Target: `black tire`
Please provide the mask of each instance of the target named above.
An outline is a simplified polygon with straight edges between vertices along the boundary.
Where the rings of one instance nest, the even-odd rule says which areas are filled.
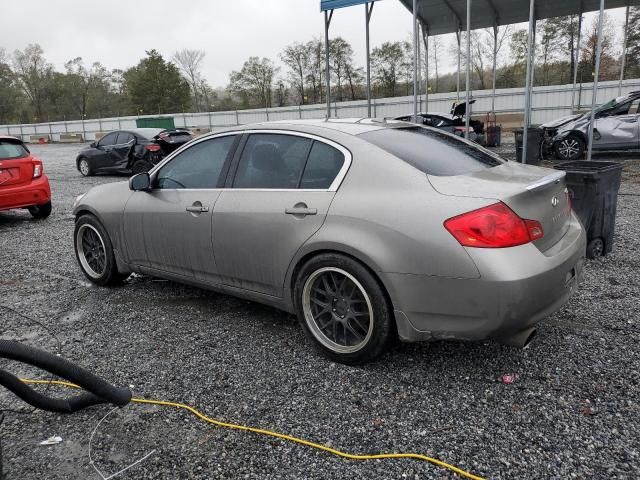
[[[554,147],[557,158],[564,161],[577,160],[583,158],[586,146],[584,141],[579,135],[571,134],[565,138],[555,143]]]
[[[395,331],[392,318],[392,311],[383,288],[376,277],[364,266],[350,257],[338,254],[321,254],[307,261],[298,273],[293,290],[295,308],[300,323],[305,333],[319,351],[333,361],[353,365],[368,362],[378,357],[385,351],[394,335]],[[324,294],[319,293],[325,285],[332,284],[333,289],[327,287]],[[324,307],[320,307],[322,297],[326,303]],[[354,340],[350,346],[349,336]]]
[[[133,175],[141,173],[148,172],[153,166],[149,161],[142,159],[138,159],[140,160],[136,160],[132,166],[132,173]]]
[[[602,238],[594,238],[588,243],[586,254],[589,259],[594,259],[604,255],[604,242]]]
[[[28,208],[29,211],[32,216],[37,219],[45,219],[50,215],[52,210],[52,206],[51,202],[47,202],[46,204],[33,206]]]
[[[89,214],[85,214],[76,219],[74,233],[74,249],[77,260],[84,274],[91,282],[101,286],[115,285],[120,283],[130,275],[118,272],[113,249],[109,236],[106,230],[97,218]],[[102,251],[103,259],[98,259]]]
[[[94,172],[90,162],[87,158],[82,157],[78,161],[78,169],[82,175],[86,177],[91,176],[95,173]]]

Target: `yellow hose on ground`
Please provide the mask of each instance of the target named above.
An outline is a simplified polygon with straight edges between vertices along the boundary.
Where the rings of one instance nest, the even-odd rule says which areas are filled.
[[[311,447],[344,458],[354,460],[395,459],[412,459],[425,461],[452,471],[466,478],[473,480],[484,480],[484,479],[445,462],[425,455],[414,453],[391,453],[364,455],[360,454],[353,454],[339,450],[317,443],[293,436],[264,429],[224,422],[210,418],[196,409],[188,405],[180,403],[160,400],[152,400],[134,397],[131,401],[140,404],[147,404],[171,407],[186,410],[202,420],[219,427],[250,432],[273,437]],[[42,380],[20,379],[24,384],[53,384],[77,389],[81,387],[69,382],[54,380]]]

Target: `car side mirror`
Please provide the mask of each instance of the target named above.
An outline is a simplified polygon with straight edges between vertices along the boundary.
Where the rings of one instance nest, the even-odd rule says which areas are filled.
[[[150,190],[151,181],[150,176],[147,172],[143,172],[132,176],[129,180],[129,186],[130,190],[135,191],[146,191]]]
[[[89,146],[92,148],[96,148],[97,146],[97,142],[92,142]]]

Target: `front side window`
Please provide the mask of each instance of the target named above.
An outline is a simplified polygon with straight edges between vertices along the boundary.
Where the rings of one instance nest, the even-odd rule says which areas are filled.
[[[468,141],[442,131],[418,127],[406,127],[402,128],[389,128],[379,129],[358,135],[364,139],[388,152],[427,174],[437,176],[450,176],[466,174],[501,165],[504,161],[492,152]]]
[[[233,185],[234,188],[274,189],[294,189],[298,186],[312,142],[310,138],[284,134],[251,134],[248,139],[239,162]]]
[[[108,134],[101,139],[98,144],[100,146],[110,146],[115,144],[116,142],[117,137],[118,133],[117,132],[113,132]]]
[[[236,135],[230,135],[200,142],[181,152],[159,170],[156,177],[155,186],[160,189],[209,189],[218,188],[221,174],[225,163],[232,150]]]

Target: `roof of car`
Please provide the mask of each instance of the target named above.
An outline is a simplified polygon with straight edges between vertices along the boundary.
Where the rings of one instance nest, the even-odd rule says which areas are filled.
[[[408,125],[406,122],[390,119],[360,118],[347,118],[343,119],[318,119],[296,120],[286,120],[266,122],[244,125],[236,128],[244,130],[253,129],[267,129],[271,127],[281,129],[301,127],[307,127],[327,129],[353,135],[359,135],[359,134],[386,128],[396,128]]]
[[[19,138],[14,136],[8,135],[0,135],[0,140],[9,140],[16,141],[22,143],[24,142]]]

